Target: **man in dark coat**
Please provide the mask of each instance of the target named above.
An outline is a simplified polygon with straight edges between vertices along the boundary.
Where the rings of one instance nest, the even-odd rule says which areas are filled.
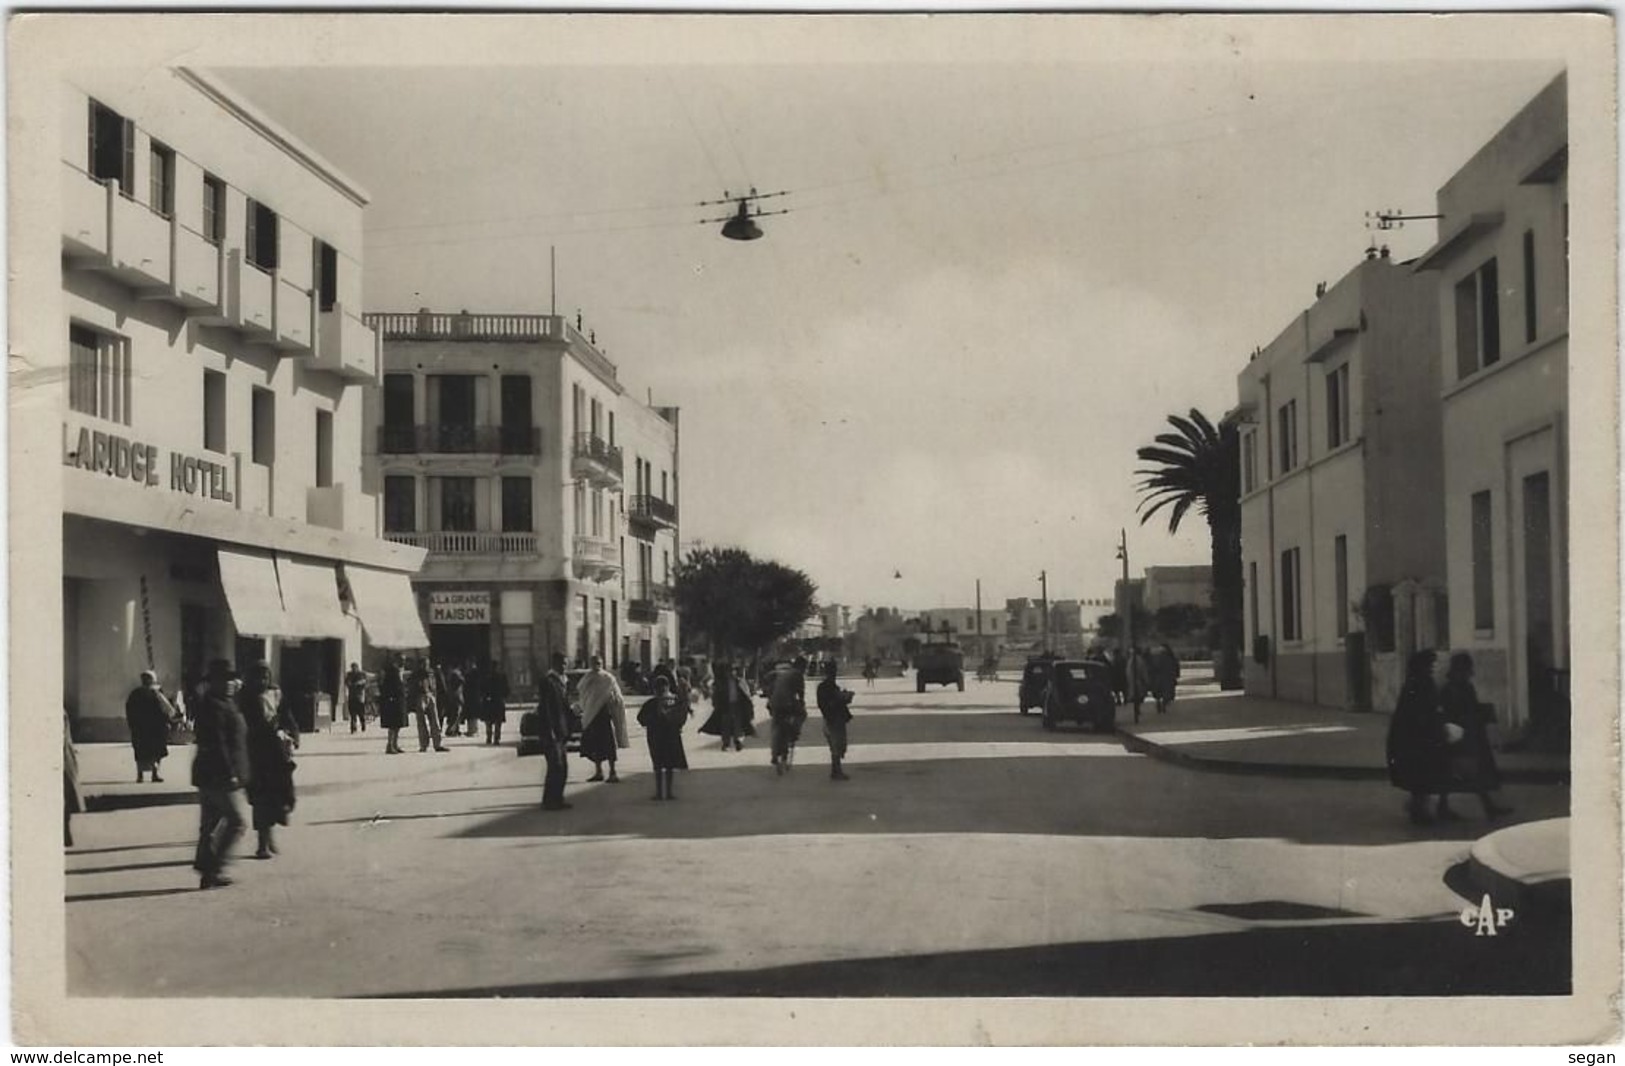
[[[839,686],[837,679],[837,664],[832,659],[824,663],[824,678],[818,686],[816,692],[817,704],[824,721],[824,729],[831,755],[831,780],[848,780],[842,766],[848,745],[847,725],[853,717],[850,707],[854,693]]]
[[[140,684],[128,694],[125,711],[137,770],[137,783],[144,782],[146,772],[151,771],[153,782],[158,783],[163,780],[159,774],[159,764],[168,754],[168,732],[172,721],[179,717],[173,706],[157,685],[157,674],[151,670],[143,670],[140,675]]]
[[[570,730],[565,672],[566,659],[562,653],[554,653],[551,657],[551,668],[541,683],[537,708],[546,768],[541,809],[553,811],[569,809],[573,806],[563,799],[568,772],[567,745]]]
[[[235,675],[227,661],[221,658],[210,663],[205,694],[196,716],[195,733],[196,752],[192,763],[192,780],[200,795],[200,829],[194,867],[201,875],[201,888],[208,889],[232,884],[222,871],[230,859],[231,850],[246,825],[239,794],[251,777],[244,719],[231,695],[230,687]]]
[[[506,719],[506,704],[510,691],[508,679],[498,662],[491,660],[485,673],[484,712],[487,744],[500,745],[502,740],[502,732]]]

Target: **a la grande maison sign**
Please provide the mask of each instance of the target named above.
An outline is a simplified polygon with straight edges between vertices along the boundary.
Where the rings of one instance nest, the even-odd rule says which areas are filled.
[[[490,593],[486,591],[436,591],[429,594],[430,623],[434,625],[455,624],[490,624]]]

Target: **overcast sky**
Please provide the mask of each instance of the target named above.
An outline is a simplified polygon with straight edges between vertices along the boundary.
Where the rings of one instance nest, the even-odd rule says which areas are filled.
[[[1134,449],[1160,431],[1166,414],[1196,406],[1216,419],[1235,402],[1235,377],[1248,358],[1363,255],[1366,211],[1394,207],[1430,214],[1436,189],[1563,66],[1561,60],[1292,62],[1221,48],[1120,63],[1103,48],[1036,63],[995,45],[974,62],[777,62],[768,43],[758,64],[706,65],[707,48],[692,38],[666,62],[613,65],[226,67],[216,73],[371,191],[365,257],[367,309],[547,312],[549,246],[557,246],[559,311],[581,314],[636,395],[682,408],[682,539],[736,544],[807,570],[827,603],[969,605],[979,576],[985,605],[1038,594],[1037,573],[1048,570],[1051,598],[1109,596],[1119,527],[1128,526],[1134,566],[1208,561],[1206,526],[1194,515],[1177,538],[1135,519]],[[765,240],[725,242],[697,203],[754,185],[790,214],[762,220]],[[1376,236],[1406,259],[1433,243],[1431,222]]]

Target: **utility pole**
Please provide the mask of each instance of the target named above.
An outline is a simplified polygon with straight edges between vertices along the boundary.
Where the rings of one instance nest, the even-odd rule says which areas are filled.
[[[982,639],[983,635],[982,630],[981,584],[979,577],[976,581],[975,616],[976,642],[977,654],[985,656]]]
[[[1049,627],[1049,615],[1047,589],[1047,570],[1040,572],[1039,579],[1041,586],[1041,615],[1044,652],[1048,654],[1050,650]]]
[[[1122,602],[1120,619],[1122,648],[1127,659],[1128,693],[1131,701],[1135,695],[1135,665],[1132,658],[1133,652],[1133,621],[1134,599],[1129,581],[1129,557],[1126,540],[1126,529],[1120,529],[1120,543],[1118,549],[1118,557],[1122,562]]]

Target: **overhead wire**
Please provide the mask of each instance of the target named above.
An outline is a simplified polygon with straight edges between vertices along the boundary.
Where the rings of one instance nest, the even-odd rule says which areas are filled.
[[[873,174],[799,186],[751,197],[755,199],[789,195],[797,198],[787,210],[799,213],[960,184],[990,180],[1181,147],[1295,125],[1306,120],[1296,114],[1270,122],[1250,122],[1184,138],[1158,140],[1100,151],[1070,152],[1057,158],[1032,160],[1031,156],[1103,141],[1210,123],[1249,113],[1246,108],[1111,129],[1073,139],[951,159],[889,172],[887,185],[877,187]],[[675,202],[637,207],[558,211],[496,219],[451,221],[368,228],[369,235],[473,225],[501,224],[682,210],[737,201],[738,196],[722,201]],[[547,237],[682,228],[713,220],[656,220],[640,224],[580,227],[571,229],[425,240],[406,240],[375,244],[374,249],[453,246],[476,243],[503,243]],[[720,184],[727,183],[712,150],[700,132],[684,99],[672,88],[693,135]],[[832,200],[804,199],[809,194],[866,185],[872,188],[860,194]],[[1435,99],[1480,93],[1485,85],[1476,83],[1435,94]],[[991,169],[969,169],[978,163],[1012,160],[1013,165]],[[1344,110],[1383,110],[1389,105],[1377,102],[1355,105]],[[724,123],[724,133],[743,167],[743,157]],[[946,172],[942,179],[920,182],[908,178]]]

